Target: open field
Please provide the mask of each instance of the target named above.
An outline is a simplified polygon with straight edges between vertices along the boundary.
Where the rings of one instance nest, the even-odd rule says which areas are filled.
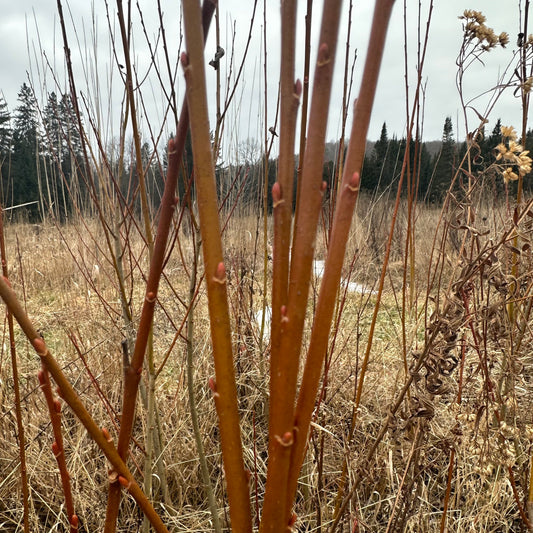
[[[300,44],[297,2],[282,0],[280,19],[254,1],[243,51],[236,45],[237,26],[223,28],[215,1],[183,0],[173,20],[158,7],[118,2],[106,10],[103,40],[94,16],[85,42],[78,38],[86,28],[57,5],[62,61],[51,61],[40,43],[34,55],[40,80],[22,84],[15,114],[0,99],[0,258],[0,297],[6,306],[0,354],[0,531],[147,532],[281,533],[286,531],[415,533],[533,531],[533,246],[533,198],[529,182],[533,133],[529,126],[529,98],[533,83],[533,36],[528,33],[529,0],[518,6],[521,33],[517,40],[488,26],[484,14],[468,8],[453,21],[461,28],[454,78],[461,107],[456,139],[451,115],[444,118],[442,141],[435,152],[423,139],[426,84],[424,65],[432,33],[433,0],[393,13],[394,0],[376,0],[358,91],[352,92],[357,53],[350,44],[353,4],[324,0],[318,39],[311,23],[313,2],[307,2],[305,47]],[[405,132],[390,138],[384,121],[379,139],[370,146],[368,136],[390,19],[396,29],[404,25],[404,80],[393,79],[385,67],[381,83],[405,93]],[[492,50],[507,51],[506,65],[492,66],[495,83],[469,94]],[[511,125],[489,116],[504,93],[513,95],[521,124]],[[272,74],[267,20],[279,30],[279,72]],[[326,145],[330,110],[341,113],[338,139]],[[336,53],[344,67],[342,90],[333,82]],[[107,38],[109,57],[104,78],[99,55]],[[260,37],[258,61],[249,52],[253,36]],[[416,20],[414,49],[406,27]],[[348,23],[346,47],[341,46],[342,24]],[[160,105],[160,116],[150,111],[153,99]],[[249,104],[243,89],[254,89]],[[248,108],[248,126],[239,126]],[[166,41],[170,31],[181,43]],[[262,140],[250,138],[254,126]]]
[[[531,412],[531,332],[527,323],[519,352],[509,352],[510,327],[504,307],[492,309],[507,294],[485,275],[475,274],[464,293],[476,312],[462,312],[453,329],[453,341],[432,340],[432,350],[451,365],[434,378],[430,365],[420,371],[374,453],[366,457],[406,379],[405,364],[412,367],[426,346],[434,301],[426,302],[427,273],[437,269],[428,237],[436,232],[440,211],[420,206],[417,215],[415,274],[405,292],[415,298],[402,308],[405,227],[400,217],[353,435],[349,438],[357,385],[376,299],[377,279],[390,208],[362,196],[355,216],[343,277],[360,283],[375,293],[340,292],[338,298],[339,319],[330,337],[327,376],[314,417],[312,438],[301,475],[295,509],[299,531],[311,531],[326,527],[333,514],[344,458],[347,462],[348,487],[355,476],[363,476],[351,501],[347,524],[358,522],[360,531],[439,531],[449,475],[448,527],[450,531],[518,531],[521,523],[513,490],[522,498],[527,487],[533,423]],[[124,325],[112,270],[98,251],[98,225],[90,220],[87,225],[11,224],[5,228],[9,258],[9,279],[50,349],[98,424],[114,431],[121,407]],[[156,381],[157,410],[162,431],[162,460],[167,477],[165,491],[155,470],[153,487],[156,506],[172,531],[210,531],[212,526],[199,467],[187,392],[186,341],[183,334],[172,344],[185,315],[192,261],[192,238],[180,232],[179,241],[167,263],[154,323],[154,362],[157,368],[170,350],[170,354]],[[269,348],[259,340],[260,326],[254,317],[263,304],[263,260],[261,250],[254,250],[253,229],[259,221],[234,215],[224,234],[227,253],[229,298],[245,464],[251,473],[251,501],[262,500],[266,471]],[[50,421],[37,379],[38,360],[20,333],[16,333],[33,531],[63,530],[62,493],[57,466],[51,452]],[[106,461],[66,405],[62,410],[65,454],[82,531],[101,531],[108,482]],[[193,377],[199,422],[211,478],[223,522],[228,518],[224,506],[224,477],[218,440],[217,421],[208,380],[214,374],[204,289],[199,285],[193,337]],[[2,454],[0,464],[0,523],[3,531],[18,531],[22,517],[18,451],[7,338],[5,332],[0,372]],[[457,246],[468,232],[465,228],[443,246],[442,294],[459,279],[460,259]],[[142,479],[147,433],[145,406],[141,400],[136,414],[131,455],[136,476]],[[506,206],[480,205],[478,218],[492,237],[477,237],[487,243],[505,230]],[[146,264],[134,260],[128,285],[134,317],[140,313]],[[124,498],[118,531],[135,531],[142,520],[135,504]],[[530,301],[531,275],[528,267],[521,276],[521,294]],[[320,278],[314,278],[307,310],[313,314]],[[143,242],[129,242],[133,257],[143,257]],[[322,244],[317,250],[317,258],[325,253]]]

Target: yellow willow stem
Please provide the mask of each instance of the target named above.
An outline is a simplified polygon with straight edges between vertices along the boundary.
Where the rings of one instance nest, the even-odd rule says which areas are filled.
[[[232,343],[227,294],[227,281],[223,258],[213,156],[210,137],[203,48],[203,37],[200,8],[197,0],[183,0],[185,35],[187,53],[181,56],[186,81],[195,177],[208,299],[212,346],[216,377],[216,381],[210,380],[219,421],[221,446],[226,478],[232,530],[239,533],[252,532],[251,513],[247,473],[244,468],[232,350]]]

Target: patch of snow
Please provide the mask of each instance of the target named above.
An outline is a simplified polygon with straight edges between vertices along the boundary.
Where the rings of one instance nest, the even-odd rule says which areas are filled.
[[[264,310],[265,312],[264,318],[264,322],[263,341],[268,341],[270,337],[271,324],[272,316],[272,310],[270,306],[266,306]],[[258,311],[254,312],[254,318],[257,325],[257,329],[258,333],[260,332],[261,324],[263,320],[263,309],[259,309]]]

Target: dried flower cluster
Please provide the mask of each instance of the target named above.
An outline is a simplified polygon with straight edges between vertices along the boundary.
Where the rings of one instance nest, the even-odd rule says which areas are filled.
[[[495,149],[496,160],[501,162],[502,168],[502,172],[505,183],[511,181],[515,181],[531,172],[531,166],[532,160],[529,156],[529,151],[524,149],[522,145],[517,142],[517,134],[514,127],[501,127],[502,141]]]
[[[533,85],[533,77],[528,77],[522,85],[523,90],[525,93],[529,93],[530,92]]]
[[[473,10],[465,10],[460,18],[458,19],[465,20],[464,31],[464,38],[466,42],[470,42],[476,40],[483,50],[487,51],[494,48],[499,45],[505,47],[509,41],[509,36],[505,31],[497,35],[493,29],[485,25],[486,18],[481,12]]]

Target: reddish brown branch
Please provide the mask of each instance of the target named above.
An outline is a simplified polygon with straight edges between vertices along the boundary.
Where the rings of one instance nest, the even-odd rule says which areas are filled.
[[[75,533],[78,528],[78,519],[74,512],[74,506],[70,481],[70,477],[67,469],[64,445],[61,428],[61,403],[53,394],[50,381],[49,374],[43,361],[42,368],[38,374],[40,385],[46,400],[54,436],[54,441],[52,445],[52,449],[58,465],[65,499],[65,504],[68,518],[71,525],[71,533]]]

